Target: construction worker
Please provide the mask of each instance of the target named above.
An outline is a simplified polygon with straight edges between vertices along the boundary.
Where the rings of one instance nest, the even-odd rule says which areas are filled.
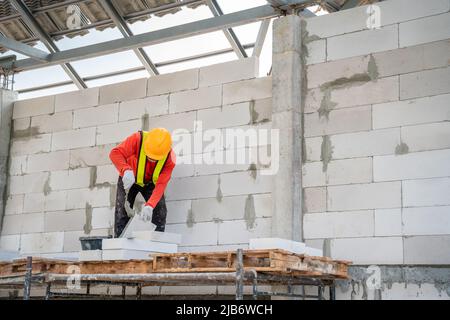
[[[115,211],[115,227],[114,229],[115,237],[119,237],[128,222],[130,218],[127,213],[125,207],[127,201],[132,209],[137,195],[140,191],[146,202],[140,214],[141,219],[145,221],[150,221],[156,225],[156,231],[164,232],[166,221],[167,209],[164,196],[164,192],[169,181],[176,162],[176,157],[172,147],[172,139],[170,134],[165,128],[155,128],[148,132],[144,131],[140,131],[133,134],[128,137],[120,144],[111,150],[109,157],[119,172],[117,188],[116,204]]]

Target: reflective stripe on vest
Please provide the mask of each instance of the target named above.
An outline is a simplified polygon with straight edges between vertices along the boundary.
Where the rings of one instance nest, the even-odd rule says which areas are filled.
[[[147,160],[146,155],[144,151],[144,142],[148,134],[149,133],[145,131],[141,131],[141,142],[137,170],[137,178],[136,183],[141,187],[145,186],[144,179],[145,175],[145,171]],[[154,185],[156,185],[157,180],[169,154],[167,154],[162,160],[158,160],[153,173],[152,180]]]

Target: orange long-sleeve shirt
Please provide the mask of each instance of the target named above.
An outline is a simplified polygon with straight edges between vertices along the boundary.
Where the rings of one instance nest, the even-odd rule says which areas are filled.
[[[126,170],[133,170],[135,178],[137,174],[137,170],[141,140],[140,132],[136,132],[128,137],[120,144],[111,150],[109,157],[117,169],[121,177]],[[171,177],[172,171],[176,164],[176,157],[174,152],[172,149],[161,171],[154,190],[146,205],[150,205],[153,209],[157,205],[162,196]],[[144,180],[146,182],[151,181],[156,162],[147,161]]]

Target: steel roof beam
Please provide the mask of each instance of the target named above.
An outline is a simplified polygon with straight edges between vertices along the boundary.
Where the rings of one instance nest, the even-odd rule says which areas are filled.
[[[51,38],[39,24],[34,17],[30,10],[22,0],[11,0],[11,2],[15,7],[20,14],[25,23],[40,39],[48,49],[52,53],[48,55],[49,60],[52,55],[60,51]],[[76,85],[79,89],[88,88],[84,82],[71,65],[63,61],[59,63],[67,74]]]
[[[104,9],[113,21],[120,31],[125,38],[129,37],[134,35],[132,31],[125,20],[118,11],[114,5],[111,0],[100,0],[100,3]],[[156,67],[146,53],[143,48],[136,48],[132,50],[144,66],[150,75],[158,75],[159,73]]]
[[[223,29],[224,34],[234,51],[238,57],[239,58],[244,58],[248,57],[248,56],[245,50],[241,44],[237,36],[234,31],[230,28],[225,28],[227,29]],[[216,0],[207,0],[207,4],[210,9],[210,10],[215,17],[221,16],[223,15],[223,11],[221,10],[220,6]]]
[[[261,54],[268,30],[270,25],[271,19],[266,19],[261,22],[261,25],[258,33],[257,38],[254,49],[252,55],[253,56],[258,58]]]
[[[37,62],[30,59],[18,60],[15,65],[17,70],[22,70],[33,69],[58,64],[85,59],[147,46],[175,40],[221,30],[223,29],[255,22],[280,15],[276,9],[269,5],[265,5],[212,18],[202,20],[137,35],[126,38],[117,39],[82,47],[67,50],[50,54],[49,61],[45,63]]]
[[[11,39],[0,34],[0,46],[11,50],[15,52],[23,54],[33,59],[40,61],[47,61],[47,59],[49,54],[45,51],[34,48],[33,47],[18,41]]]

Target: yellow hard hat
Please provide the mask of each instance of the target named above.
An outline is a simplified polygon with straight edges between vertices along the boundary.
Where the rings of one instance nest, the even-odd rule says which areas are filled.
[[[149,132],[145,141],[144,142],[144,151],[147,157],[156,160],[161,160],[170,152],[172,144],[172,139],[169,131],[164,128],[156,128],[149,131]]]

